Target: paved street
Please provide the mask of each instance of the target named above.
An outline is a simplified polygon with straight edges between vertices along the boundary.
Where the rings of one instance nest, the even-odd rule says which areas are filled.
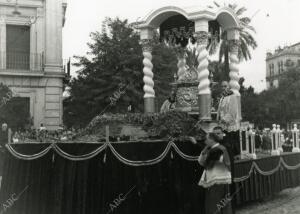
[[[269,199],[265,199],[264,201],[250,204],[238,210],[237,214],[258,214],[256,213],[263,214],[299,214],[300,212],[300,187],[299,187],[292,189],[288,189],[283,191]]]

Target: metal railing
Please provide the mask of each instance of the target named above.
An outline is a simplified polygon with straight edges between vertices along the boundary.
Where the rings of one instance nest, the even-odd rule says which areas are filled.
[[[24,52],[10,51],[12,52],[0,52],[0,69],[9,70],[19,70],[42,71],[44,62],[43,61],[43,54],[32,53]]]

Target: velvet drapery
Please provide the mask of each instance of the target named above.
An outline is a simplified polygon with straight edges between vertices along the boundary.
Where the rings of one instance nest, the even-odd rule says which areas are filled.
[[[70,213],[74,214],[135,213],[201,213],[203,197],[201,189],[197,185],[202,170],[196,161],[183,161],[175,151],[169,151],[166,157],[158,164],[147,166],[129,166],[121,163],[109,149],[88,160],[78,161],[70,161],[58,155],[53,151],[49,151],[46,155],[34,160],[19,160],[6,151],[2,187],[0,193],[0,202],[4,202],[14,193],[18,195],[28,184],[29,186],[11,208],[7,209],[6,213],[17,214],[65,214]],[[131,160],[146,160],[155,158],[165,150],[167,142],[153,143],[113,144],[119,154]],[[59,144],[60,148],[70,154],[79,155],[89,153],[99,147],[99,144]],[[35,154],[45,149],[49,145],[37,144],[25,145],[13,145],[15,151],[24,154]],[[192,145],[187,146],[178,144],[185,153],[199,154],[201,149]],[[132,187],[133,189],[121,203],[117,206],[114,200],[119,198],[120,193],[124,196]]]
[[[204,214],[204,190],[197,185],[201,175],[202,170],[197,161],[190,157],[197,157],[202,148],[185,142],[176,142],[176,147],[169,147],[169,142],[142,142],[138,143],[120,143],[112,144],[113,148],[106,147],[96,155],[85,160],[71,160],[62,155],[52,148],[40,157],[30,160],[18,159],[7,150],[4,155],[3,179],[0,194],[0,203],[6,205],[5,213],[12,214],[92,214],[120,213],[149,214],[157,213],[171,214]],[[300,153],[238,162],[235,165],[237,191],[235,198],[239,204],[259,199],[289,187],[298,186],[300,182]],[[104,144],[58,144],[59,148],[64,152],[75,157],[91,154]],[[11,146],[15,152],[27,158],[40,153],[49,148],[50,144],[16,144]],[[164,158],[154,164],[144,164],[149,160],[153,160],[165,152],[169,148]],[[138,166],[122,163],[116,153],[133,163],[138,162]],[[7,199],[22,193],[11,206],[7,206]],[[183,158],[175,148],[179,149],[187,158]]]

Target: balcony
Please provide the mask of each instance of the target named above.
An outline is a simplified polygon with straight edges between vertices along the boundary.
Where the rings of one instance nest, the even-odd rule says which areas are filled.
[[[37,73],[43,72],[44,64],[44,59],[43,54],[30,53],[22,52],[0,52],[0,72],[3,73],[24,73],[32,73],[39,72]]]

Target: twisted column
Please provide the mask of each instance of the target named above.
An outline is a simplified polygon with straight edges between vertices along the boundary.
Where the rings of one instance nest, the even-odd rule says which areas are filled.
[[[239,90],[240,90],[239,79],[239,59],[238,57],[239,43],[240,45],[239,40],[235,39],[229,41],[230,49],[229,59],[230,63],[229,66],[230,70],[229,74],[230,80],[229,84],[231,89],[236,96],[237,97],[239,120],[240,121],[242,120],[241,107],[241,96]]]
[[[182,80],[186,72],[186,61],[185,57],[178,57],[178,62],[177,64],[178,70],[177,74],[178,72],[178,79],[179,81]]]
[[[231,88],[235,95],[240,96],[240,91],[239,93],[240,88],[239,81],[239,60],[238,55],[239,41],[237,40],[230,40],[230,56],[229,54],[230,66],[229,64],[230,72],[229,74],[230,80],[229,84]]]
[[[199,114],[199,118],[203,120],[211,120],[211,92],[210,88],[209,71],[207,68],[209,63],[208,60],[208,52],[206,48],[208,41],[208,32],[204,31],[198,31],[200,32],[196,32],[195,36],[197,40],[197,47],[198,57],[197,59],[199,64],[197,68],[199,85],[198,86],[198,96]]]
[[[210,85],[209,75],[209,71],[207,68],[209,63],[208,60],[208,52],[206,49],[207,44],[208,40],[208,33],[203,31],[202,32],[198,32],[196,35],[197,39],[197,47],[198,57],[197,59],[199,64],[197,68],[199,85],[198,86],[198,93],[199,95],[204,94],[211,94]]]
[[[144,60],[143,58],[144,69],[143,67],[144,78],[143,76],[144,85],[143,89],[145,93],[144,96],[144,109],[146,113],[156,112],[155,111],[154,99],[155,97],[154,85],[153,76],[154,76],[152,71],[153,65],[151,61],[152,61],[152,53],[151,55],[152,49],[151,44],[151,40],[147,39],[142,39],[141,42],[143,52]]]

